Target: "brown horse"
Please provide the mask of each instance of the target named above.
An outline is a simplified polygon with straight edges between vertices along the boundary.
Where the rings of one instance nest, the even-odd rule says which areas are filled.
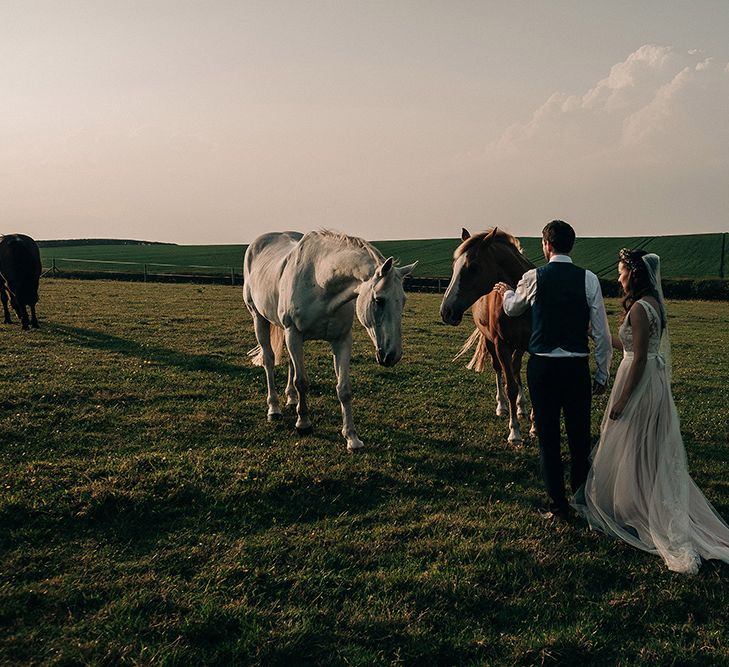
[[[509,317],[503,312],[501,295],[491,290],[497,282],[505,282],[514,286],[525,272],[535,267],[523,256],[518,240],[509,234],[494,227],[492,230],[471,236],[467,230],[462,230],[462,242],[455,252],[452,278],[443,298],[440,311],[443,321],[454,326],[460,324],[466,309],[473,305],[472,314],[476,328],[459,353],[456,359],[475,345],[475,352],[467,367],[480,372],[484,370],[488,354],[496,374],[497,394],[497,415],[502,415],[506,407],[503,386],[505,379],[510,421],[509,442],[518,445],[522,440],[518,417],[526,415],[521,379],[521,362],[531,334],[531,316],[529,311],[516,318]],[[532,414],[530,436],[535,434]]]
[[[35,329],[39,326],[36,315],[35,307],[38,300],[39,279],[42,271],[39,249],[35,241],[28,236],[20,234],[13,234],[0,237],[0,300],[2,300],[5,323],[12,323],[8,306],[8,296],[12,306],[22,323],[22,327],[27,330],[30,323]],[[31,319],[28,318],[27,307],[31,309]]]

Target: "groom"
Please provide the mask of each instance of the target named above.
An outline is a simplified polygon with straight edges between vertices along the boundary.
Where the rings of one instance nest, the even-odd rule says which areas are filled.
[[[595,274],[573,264],[570,255],[575,239],[575,231],[566,221],[554,220],[545,226],[542,233],[542,247],[547,264],[524,274],[515,289],[504,283],[497,283],[495,288],[502,296],[505,314],[516,317],[532,306],[532,333],[529,345],[530,356],[527,367],[527,378],[539,441],[542,473],[549,500],[549,509],[539,512],[545,518],[563,521],[569,518],[569,505],[565,491],[564,474],[560,446],[560,415],[563,414],[570,455],[570,480],[573,493],[585,482],[589,467],[591,391],[589,364],[588,326],[591,325],[597,371],[592,389],[596,396],[606,390],[612,349],[608,323],[599,282]]]

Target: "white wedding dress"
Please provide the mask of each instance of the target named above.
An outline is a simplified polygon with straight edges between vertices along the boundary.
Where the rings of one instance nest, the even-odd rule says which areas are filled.
[[[593,451],[592,466],[585,484],[572,499],[575,509],[589,521],[591,527],[621,539],[635,547],[661,556],[671,571],[696,574],[702,559],[719,559],[729,563],[729,528],[689,476],[678,416],[671,392],[669,375],[664,356],[661,352],[661,318],[652,305],[644,300],[638,300],[648,316],[650,334],[646,367],[621,416],[616,421],[609,418],[612,405],[621,394],[633,357],[632,329],[627,318],[619,330],[619,336],[624,346],[624,357],[619,367],[601,427],[600,441]]]

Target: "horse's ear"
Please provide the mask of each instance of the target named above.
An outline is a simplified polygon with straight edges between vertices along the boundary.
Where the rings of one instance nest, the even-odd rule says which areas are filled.
[[[384,277],[392,270],[394,263],[394,257],[388,257],[382,265],[377,269],[376,274],[378,278]]]
[[[462,227],[462,231],[461,235],[462,241],[466,241],[471,236],[467,229],[463,228]]]
[[[499,228],[495,227],[484,237],[483,242],[487,243],[491,241],[493,239],[497,232],[498,229]]]
[[[413,263],[402,267],[395,267],[402,279],[406,276],[411,274],[418,263],[418,260]]]

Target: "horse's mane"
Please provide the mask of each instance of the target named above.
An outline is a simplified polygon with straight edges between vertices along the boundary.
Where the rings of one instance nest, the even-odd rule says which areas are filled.
[[[361,238],[352,236],[326,229],[321,229],[309,232],[304,236],[309,237],[315,236],[333,241],[339,244],[343,247],[353,248],[362,250],[368,253],[371,258],[378,263],[382,263],[384,259],[383,255],[372,245],[367,241]]]
[[[473,246],[481,242],[488,235],[493,231],[493,227],[485,231],[475,234],[463,241],[454,252],[454,260],[470,250]],[[501,243],[514,246],[519,253],[523,254],[522,248],[518,239],[502,229],[497,229],[492,242],[497,243]]]

